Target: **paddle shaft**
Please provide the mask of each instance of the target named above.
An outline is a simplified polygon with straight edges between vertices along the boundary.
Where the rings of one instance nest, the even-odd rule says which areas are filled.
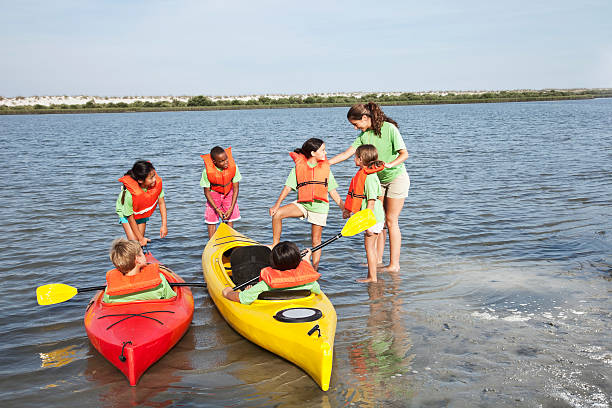
[[[174,282],[176,283],[169,282],[170,286],[175,287],[206,287],[206,283],[196,283]],[[77,288],[78,293],[90,291],[104,290],[106,289],[106,285],[102,286],[98,286],[81,288]]]
[[[337,235],[318,245],[312,248],[311,247],[311,252],[317,251],[318,250],[333,242],[343,236],[340,232]],[[232,288],[235,291],[254,283],[260,279],[260,278],[261,277],[257,276],[248,281],[236,286]],[[300,254],[302,258],[306,255],[307,251],[308,250],[303,250]]]

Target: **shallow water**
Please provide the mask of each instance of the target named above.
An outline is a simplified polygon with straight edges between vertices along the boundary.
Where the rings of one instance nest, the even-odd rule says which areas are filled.
[[[586,101],[398,107],[384,108],[399,124],[411,155],[407,163],[412,188],[400,219],[403,241],[400,273],[380,275],[380,282],[367,286],[353,281],[366,275],[362,237],[344,238],[324,249],[321,267],[323,288],[337,309],[338,321],[331,388],[324,393],[298,368],[243,339],[226,324],[203,289],[195,288],[196,310],[192,326],[176,348],[146,372],[137,387],[130,387],[122,374],[102,358],[89,343],[83,325],[83,312],[91,294],[83,294],[66,303],[45,307],[37,306],[34,292],[37,285],[59,281],[81,287],[102,284],[110,264],[107,253],[111,239],[122,234],[113,209],[120,186],[116,181],[138,157],[152,160],[163,180],[167,196],[169,236],[150,245],[155,256],[189,281],[202,281],[201,253],[207,240],[203,216],[204,197],[198,183],[204,162],[198,157],[215,145],[231,146],[243,176],[239,201],[243,218],[235,228],[264,243],[272,240],[267,208],[275,202],[292,163],[287,152],[313,136],[325,139],[330,156],[340,152],[357,136],[345,119],[346,109],[313,109],[70,115],[0,116],[0,170],[7,176],[2,203],[0,270],[3,275],[0,319],[3,333],[0,348],[0,405],[5,406],[295,406],[444,406],[609,407],[612,403],[612,258],[612,98]],[[306,248],[309,243],[308,224],[288,219],[282,235]],[[350,160],[332,167],[344,196],[354,169]],[[334,236],[344,224],[334,206],[323,238]],[[158,211],[148,225],[148,235],[154,239],[160,227]]]

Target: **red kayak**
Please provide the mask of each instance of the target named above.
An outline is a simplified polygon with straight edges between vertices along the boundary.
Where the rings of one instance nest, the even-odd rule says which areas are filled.
[[[123,303],[102,303],[103,291],[99,291],[93,298],[87,308],[84,320],[86,331],[93,346],[112,364],[125,374],[132,386],[136,385],[143,373],[173,347],[187,331],[192,320],[194,309],[193,295],[188,287],[173,287],[178,296],[170,299],[139,301]],[[165,266],[160,265],[160,269],[170,283],[185,281]],[[159,263],[150,252],[146,254],[148,263]]]

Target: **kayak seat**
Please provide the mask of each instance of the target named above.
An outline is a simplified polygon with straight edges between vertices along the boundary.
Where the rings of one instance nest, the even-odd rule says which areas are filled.
[[[267,246],[259,245],[253,245],[251,246],[245,246],[235,247],[235,248],[230,255],[230,261],[232,273],[232,280],[235,285],[240,285],[258,276],[262,268],[270,266],[269,259],[271,251]]]
[[[311,291],[306,289],[300,289],[296,290],[281,290],[265,291],[259,294],[258,299],[263,300],[287,300],[303,298],[309,296],[311,293]]]

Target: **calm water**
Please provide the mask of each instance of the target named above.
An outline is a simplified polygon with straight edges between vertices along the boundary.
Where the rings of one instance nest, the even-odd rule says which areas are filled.
[[[41,308],[35,301],[36,286],[57,281],[83,287],[104,284],[104,274],[111,266],[106,252],[112,239],[123,234],[114,214],[114,203],[121,185],[116,181],[138,157],[151,160],[163,178],[167,196],[169,236],[150,245],[155,256],[189,281],[202,281],[201,254],[207,240],[203,218],[204,197],[198,183],[203,165],[200,155],[215,145],[231,145],[242,173],[239,203],[244,218],[235,227],[245,234],[263,242],[271,242],[271,225],[267,210],[276,200],[292,163],[287,153],[312,135],[324,139],[331,156],[345,149],[357,134],[345,120],[346,109],[315,109],[74,115],[0,116],[0,169],[5,176],[2,202],[0,269],[2,274],[0,366],[0,406],[124,407],[209,406],[396,406],[609,407],[612,403],[612,98],[587,101],[400,107],[384,109],[399,125],[411,155],[406,164],[413,184],[400,220],[403,238],[400,274],[382,274],[380,283],[367,286],[353,281],[366,275],[362,237],[343,238],[325,249],[322,260],[322,286],[337,309],[338,321],[331,389],[324,394],[303,371],[243,339],[223,321],[204,289],[195,288],[196,310],[192,326],[176,348],[150,369],[135,388],[89,344],[81,319],[92,293],[84,293],[65,303]],[[297,220],[285,221],[284,238],[309,245],[308,225]],[[333,167],[343,197],[354,169],[350,160]],[[323,239],[339,232],[344,222],[334,207]],[[157,211],[148,226],[148,235],[155,238],[161,222]]]

